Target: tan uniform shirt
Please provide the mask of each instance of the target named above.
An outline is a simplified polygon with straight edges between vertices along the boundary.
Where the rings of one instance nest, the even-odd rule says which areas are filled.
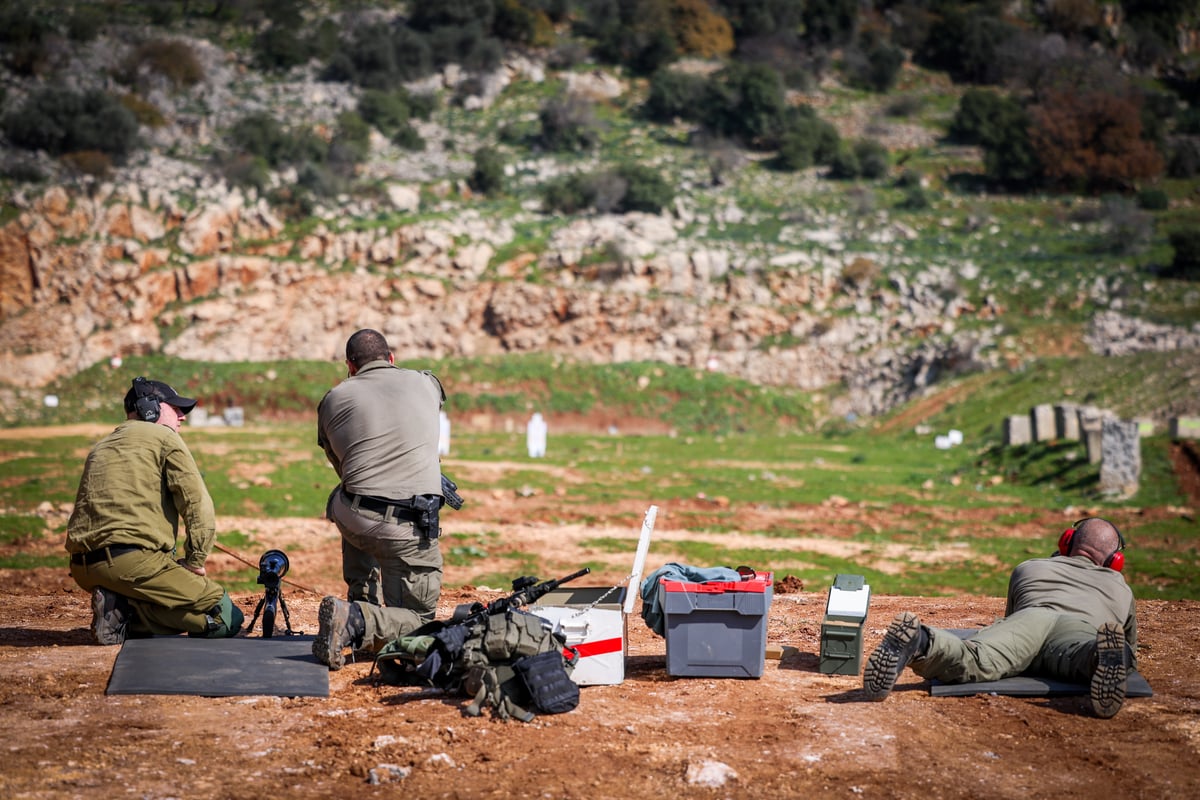
[[[73,511],[68,522],[65,546],[68,553],[82,553],[120,544],[170,552],[175,549],[181,515],[186,527],[184,562],[188,567],[203,568],[215,538],[215,507],[191,453],[178,434],[165,426],[138,420],[127,420],[93,448],[85,463]]]
[[[441,495],[441,483],[438,447],[440,429],[439,414],[445,399],[443,386],[432,373],[395,367],[385,361],[375,361],[365,365],[354,375],[327,392],[318,408],[318,443],[337,472],[345,489],[355,494],[402,501],[417,495]]]

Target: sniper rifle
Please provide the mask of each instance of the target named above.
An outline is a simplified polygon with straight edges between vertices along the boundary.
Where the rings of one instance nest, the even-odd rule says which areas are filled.
[[[458,606],[450,620],[434,620],[391,642],[380,651],[375,663],[380,669],[381,677],[388,683],[403,685],[431,685],[444,687],[462,677],[455,673],[455,665],[468,639],[489,617],[532,604],[548,593],[571,581],[590,573],[587,567],[563,577],[540,582],[536,577],[524,576],[514,580],[512,594],[485,603],[477,602]]]

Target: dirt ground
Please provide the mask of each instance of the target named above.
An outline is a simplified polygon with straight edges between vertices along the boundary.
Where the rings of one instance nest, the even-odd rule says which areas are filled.
[[[502,797],[591,798],[730,797],[1007,798],[1200,797],[1200,601],[1140,601],[1140,667],[1155,693],[1152,698],[1132,699],[1111,721],[1089,717],[1085,698],[931,697],[927,685],[907,671],[887,702],[863,702],[860,677],[820,673],[820,630],[828,587],[779,586],[765,622],[768,650],[781,650],[758,679],[675,678],[666,674],[665,641],[648,630],[638,612],[629,617],[627,673],[621,685],[585,687],[577,710],[524,723],[463,716],[464,699],[428,690],[373,685],[367,659],[330,674],[330,698],[143,696],[104,694],[118,648],[91,645],[88,597],[75,587],[64,568],[1,572],[0,723],[6,729],[0,798],[137,798]],[[567,519],[553,496],[495,495],[446,518],[453,532],[499,531],[512,551],[547,554],[564,575],[584,561],[609,563],[578,583],[597,587],[619,583],[627,576],[645,507],[572,508]],[[237,529],[288,553],[292,563],[284,593],[294,629],[313,634],[320,595],[342,593],[337,532],[325,520],[220,518],[219,530]],[[1004,610],[1002,597],[919,598],[873,595],[865,628],[865,659],[897,612],[914,609],[928,623],[960,629],[985,625]],[[852,545],[836,534],[842,519],[888,528],[901,522],[906,509],[843,507],[835,503],[772,512],[747,508],[745,515],[779,514],[806,531],[793,547],[844,552]],[[704,509],[724,501],[700,499],[660,508],[646,571],[673,559],[671,541],[732,535],[701,533]],[[473,584],[469,567],[448,566],[443,600],[438,616],[447,616],[457,604],[499,595]],[[1027,535],[1052,549],[1055,519],[1008,507],[961,514],[1030,519]],[[209,568],[215,578],[257,562],[258,553],[214,553]],[[605,536],[629,541],[627,552],[599,552],[587,543]],[[261,593],[234,593],[249,620]],[[1140,509],[1148,519],[1191,509]],[[455,476],[477,474],[484,466],[458,463]]]

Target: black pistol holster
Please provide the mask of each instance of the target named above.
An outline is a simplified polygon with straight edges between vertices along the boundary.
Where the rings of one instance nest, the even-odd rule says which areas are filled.
[[[432,539],[438,538],[440,533],[439,510],[444,499],[439,495],[415,495],[412,499],[412,506],[417,515],[414,525],[423,536]]]

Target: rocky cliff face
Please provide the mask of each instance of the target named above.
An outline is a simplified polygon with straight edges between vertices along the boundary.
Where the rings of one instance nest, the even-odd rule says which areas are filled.
[[[678,235],[679,218],[636,214],[573,220],[555,233],[542,254],[519,254],[496,264],[498,249],[512,251],[513,225],[470,216],[395,228],[333,230],[323,225],[303,235],[290,235],[264,202],[249,202],[235,189],[188,211],[166,196],[150,197],[133,187],[105,186],[87,196],[56,187],[28,201],[21,216],[0,230],[0,371],[16,386],[37,386],[110,356],[161,351],[187,360],[339,359],[347,332],[362,326],[383,330],[402,359],[518,352],[555,352],[594,362],[645,360],[724,370],[764,384],[817,388],[844,381],[856,388],[854,411],[873,414],[903,399],[949,366],[986,360],[987,336],[953,337],[913,348],[905,344],[914,330],[949,331],[963,312],[992,314],[923,285],[900,283],[868,295],[843,278],[841,261],[798,254],[766,271],[726,250],[702,248]]]

